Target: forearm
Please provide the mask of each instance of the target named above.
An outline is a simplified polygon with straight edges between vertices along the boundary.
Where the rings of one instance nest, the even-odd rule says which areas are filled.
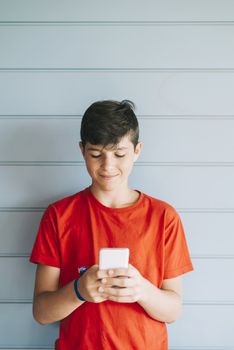
[[[151,317],[162,322],[170,323],[175,321],[179,317],[181,310],[181,298],[176,292],[169,290],[163,290],[156,287],[147,280],[145,279],[144,287],[144,291],[142,297],[138,302],[144,309]]]
[[[73,281],[64,287],[52,292],[44,292],[38,295],[34,298],[33,309],[33,315],[36,320],[37,321],[42,324],[47,324],[55,322],[65,318],[70,314],[77,308],[85,302],[79,300],[74,292]]]

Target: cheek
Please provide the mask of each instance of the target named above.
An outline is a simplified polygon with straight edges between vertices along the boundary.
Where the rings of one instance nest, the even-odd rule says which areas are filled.
[[[90,174],[95,172],[96,167],[94,163],[93,165],[93,162],[88,160],[86,160],[86,167],[88,171]]]
[[[133,166],[133,159],[131,158],[129,158],[125,160],[122,164],[122,169],[123,169],[127,172],[129,173],[131,170]]]

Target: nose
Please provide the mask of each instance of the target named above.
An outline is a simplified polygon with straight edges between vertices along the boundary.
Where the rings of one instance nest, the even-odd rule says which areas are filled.
[[[109,155],[107,154],[103,156],[101,165],[102,169],[107,171],[112,169],[115,168],[115,161],[112,156],[113,155]]]

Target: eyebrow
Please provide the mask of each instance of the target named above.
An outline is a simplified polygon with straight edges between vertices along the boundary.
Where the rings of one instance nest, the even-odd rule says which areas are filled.
[[[88,147],[88,149],[86,150],[91,151],[96,151],[100,152],[103,150],[101,149],[100,149],[92,147]],[[119,147],[113,150],[116,150],[114,151],[119,150],[124,150],[129,148],[127,147]]]

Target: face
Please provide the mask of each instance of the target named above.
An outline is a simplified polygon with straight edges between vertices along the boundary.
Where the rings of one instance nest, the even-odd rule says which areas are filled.
[[[134,162],[138,157],[141,151],[142,143],[138,143],[135,149],[133,143],[130,141],[129,136],[124,136],[121,140],[118,145],[114,146],[108,146],[104,147],[101,145],[94,145],[87,143],[84,149],[80,142],[80,147],[85,161],[88,172],[92,179],[92,185],[96,188],[101,190],[108,191],[124,188],[128,186],[128,178],[131,172]]]

